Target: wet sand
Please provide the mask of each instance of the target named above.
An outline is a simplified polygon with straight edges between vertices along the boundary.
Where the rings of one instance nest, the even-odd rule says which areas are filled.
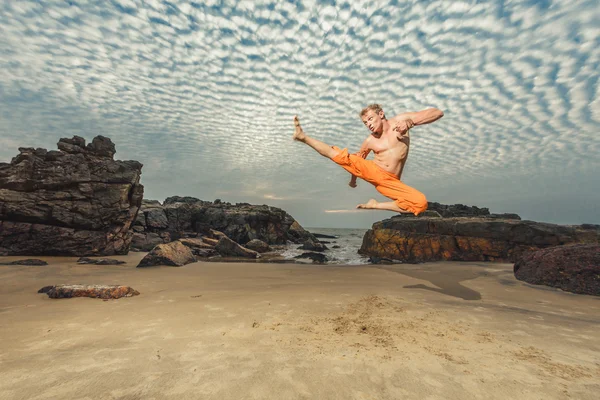
[[[438,263],[386,266],[324,266],[285,264],[227,263],[196,263],[182,267],[134,268],[143,253],[114,257],[128,262],[119,266],[76,265],[76,258],[39,257],[51,263],[47,266],[0,266],[0,399],[468,399],[597,399],[600,392],[600,298],[573,294],[525,284],[514,279],[511,264],[469,263]],[[126,284],[141,292],[140,296],[107,301],[85,298],[53,300],[36,291],[47,284]],[[0,257],[3,262],[27,257]]]

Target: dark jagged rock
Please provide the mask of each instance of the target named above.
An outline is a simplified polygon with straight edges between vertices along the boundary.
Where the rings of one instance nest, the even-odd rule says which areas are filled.
[[[323,238],[328,239],[337,239],[338,237],[339,236],[327,235],[325,234],[313,233],[313,236],[319,239]]]
[[[297,249],[307,250],[311,251],[322,252],[326,250],[328,250],[327,246],[317,241],[311,240],[310,239],[305,242]]]
[[[488,216],[489,218],[498,219],[506,219],[521,220],[521,218],[519,215],[512,213],[504,213],[500,214],[491,214]]]
[[[371,230],[366,233],[359,253],[374,257],[386,258],[407,262],[419,262],[445,260],[462,261],[484,261],[513,262],[524,252],[552,246],[574,243],[598,243],[600,238],[600,229],[586,229],[581,226],[567,226],[511,219],[454,217],[450,218],[394,217],[374,224]]]
[[[83,264],[102,265],[119,265],[127,263],[124,261],[113,259],[103,258],[97,259],[93,259],[85,257],[82,257],[77,260],[78,265],[79,264]]]
[[[272,250],[271,249],[270,246],[266,243],[265,242],[258,239],[254,239],[246,243],[244,247],[249,248],[247,249],[253,250],[259,253],[264,253]]]
[[[260,254],[257,252],[246,248],[241,246],[229,238],[224,235],[218,242],[214,249],[222,256],[244,257],[253,258],[259,258]]]
[[[191,249],[183,244],[179,240],[165,244],[159,244],[141,260],[137,267],[137,268],[163,265],[168,266],[174,266],[179,267],[197,261]]]
[[[270,245],[284,244],[290,241],[296,243],[302,243],[309,239],[318,242],[316,238],[309,232],[303,229],[291,216],[281,209],[264,205],[252,205],[245,203],[232,204],[220,201],[214,202],[203,201],[192,197],[182,197],[174,196],[166,199],[163,205],[156,201],[144,200],[132,230],[135,234],[133,249],[147,251],[150,245],[160,240],[167,242],[166,238],[160,236],[164,233],[169,233],[169,240],[174,240],[188,236],[200,236],[218,238],[213,231],[218,231],[240,244],[244,245],[254,239],[259,239]]]
[[[370,257],[368,261],[372,264],[394,264],[399,262],[391,259],[387,258],[374,257]]]
[[[35,266],[44,266],[49,264],[46,261],[38,259],[26,259],[22,260],[18,260],[10,262],[2,263],[0,263],[0,265],[14,265]]]
[[[521,218],[516,214],[491,214],[488,208],[480,208],[476,206],[469,206],[461,204],[447,205],[429,201],[427,210],[421,213],[417,218],[443,218],[466,217],[478,217],[498,219],[513,219],[520,220]],[[411,214],[400,214],[394,217],[397,218],[415,218],[415,216]]]
[[[306,252],[302,254],[294,257],[294,258],[299,259],[310,259],[315,263],[324,263],[328,261],[328,257],[323,254],[314,252]]]
[[[71,139],[60,139],[58,145],[59,151],[48,151],[44,149],[20,148],[20,154],[13,158],[10,164],[0,163],[0,255],[55,255],[78,256],[106,256],[127,253],[133,236],[131,228],[142,201],[144,187],[139,183],[142,166],[138,161],[116,161],[112,158],[115,152],[114,145],[108,138],[98,136],[86,147],[84,138],[75,136]]]
[[[579,244],[577,245],[557,246],[527,253],[521,256],[514,265],[514,273],[516,278],[531,284],[551,286],[573,293],[600,296],[600,244]]]
[[[116,299],[124,297],[131,297],[141,294],[136,290],[128,286],[110,285],[57,285],[55,286],[47,286],[40,289],[37,293],[46,293],[50,298],[54,299],[80,297],[85,297],[105,299]]]

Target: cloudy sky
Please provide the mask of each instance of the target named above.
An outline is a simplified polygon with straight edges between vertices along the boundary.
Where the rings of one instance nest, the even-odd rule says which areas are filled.
[[[373,222],[394,215],[390,212],[355,210],[355,205],[372,197],[384,200],[366,181],[356,189],[348,188],[349,174],[304,145],[291,141],[293,115],[298,114],[309,135],[355,152],[368,133],[357,114],[367,103],[380,103],[388,115],[434,107],[442,109],[446,116],[435,124],[413,128],[410,156],[402,180],[424,192],[430,201],[485,206],[493,212],[514,212],[526,219],[559,223],[600,223],[600,8],[597,1],[510,0],[470,1],[227,1],[93,0],[43,1],[8,0],[0,2],[0,161],[8,162],[20,146],[54,149],[59,138],[79,135],[89,140],[101,133],[116,142],[116,158],[142,161],[145,198],[162,200],[173,194],[282,207],[307,227],[369,227]]]

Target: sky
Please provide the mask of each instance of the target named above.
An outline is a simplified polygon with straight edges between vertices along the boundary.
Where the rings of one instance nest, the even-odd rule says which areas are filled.
[[[524,219],[561,224],[600,223],[600,7],[596,1],[508,0],[472,1],[229,1],[91,0],[45,1],[8,0],[0,2],[0,161],[9,162],[21,146],[55,149],[59,138],[80,135],[89,142],[96,135],[108,136],[116,145],[116,159],[141,161],[145,198],[161,200],[174,195],[276,206],[286,210],[305,227],[337,227],[368,228],[376,221],[393,216],[393,212],[354,209],[370,198],[385,201],[372,185],[360,180],[356,189],[347,186],[351,175],[304,144],[292,141],[293,115],[298,115],[308,135],[354,153],[369,134],[359,117],[360,110],[370,103],[380,103],[387,116],[436,106],[446,114],[440,121],[411,129],[411,149],[402,179],[425,194],[429,201],[487,207],[494,213],[517,213]]]

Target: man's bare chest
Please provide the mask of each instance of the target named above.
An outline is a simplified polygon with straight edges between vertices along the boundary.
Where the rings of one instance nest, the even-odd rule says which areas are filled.
[[[410,145],[410,138],[408,134],[403,136],[399,138],[396,134],[385,134],[378,137],[372,136],[369,142],[369,147],[373,152],[378,153],[386,152],[390,151],[394,153],[407,153]]]

